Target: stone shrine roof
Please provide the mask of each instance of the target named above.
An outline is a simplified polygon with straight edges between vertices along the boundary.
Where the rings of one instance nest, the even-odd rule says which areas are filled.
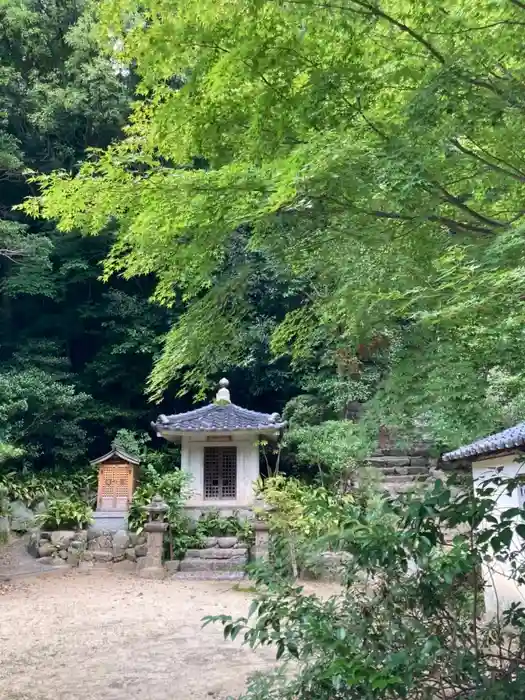
[[[525,445],[525,421],[513,427],[478,440],[468,445],[462,446],[455,450],[444,454],[441,459],[448,461],[488,454],[502,450]]]
[[[151,426],[159,433],[218,432],[227,433],[237,431],[277,431],[286,426],[285,422],[281,420],[278,413],[269,414],[257,412],[243,408],[231,403],[227,380],[222,378],[215,402],[203,407],[187,412],[171,415],[160,415]]]

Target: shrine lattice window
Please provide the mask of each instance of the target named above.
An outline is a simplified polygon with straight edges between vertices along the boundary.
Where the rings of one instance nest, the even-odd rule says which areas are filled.
[[[237,448],[233,446],[223,447],[204,447],[204,499],[236,499],[237,465]]]

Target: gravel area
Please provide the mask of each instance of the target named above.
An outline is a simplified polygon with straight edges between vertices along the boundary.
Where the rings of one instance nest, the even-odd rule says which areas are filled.
[[[274,658],[271,650],[252,651],[237,644],[223,641],[221,627],[216,625],[201,628],[201,618],[208,614],[245,615],[252,597],[250,593],[235,590],[230,582],[172,581],[147,581],[131,576],[96,570],[88,574],[77,572],[54,576],[45,575],[17,582],[0,596],[0,698],[7,700],[163,700],[197,700],[205,698],[223,699],[242,692],[247,676],[253,672],[270,668]]]

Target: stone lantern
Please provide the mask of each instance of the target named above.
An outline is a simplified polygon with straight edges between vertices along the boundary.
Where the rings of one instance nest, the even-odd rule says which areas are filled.
[[[139,572],[139,576],[143,578],[158,579],[164,578],[166,574],[162,561],[163,555],[163,544],[164,534],[167,530],[169,525],[165,518],[169,508],[160,495],[156,495],[145,509],[148,514],[148,521],[143,528],[147,534],[147,553],[142,562]]]

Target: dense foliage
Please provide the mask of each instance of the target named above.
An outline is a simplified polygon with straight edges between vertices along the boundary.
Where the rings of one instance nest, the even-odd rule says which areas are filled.
[[[29,180],[30,173],[48,173],[59,167],[74,172],[93,156],[89,149],[103,148],[121,136],[136,84],[135,74],[104,53],[97,44],[91,5],[84,0],[41,2],[37,0],[7,0],[0,5],[0,168],[0,357],[0,462],[7,472],[60,469],[72,472],[86,468],[86,457],[102,455],[118,429],[144,430],[160,410],[187,409],[191,404],[168,402],[165,407],[149,406],[143,390],[155,356],[160,352],[163,338],[183,306],[179,304],[169,311],[149,302],[155,280],[148,276],[126,281],[117,276],[101,281],[102,263],[114,240],[110,226],[99,239],[85,239],[76,230],[64,235],[51,222],[31,221],[15,207],[36,190]],[[294,389],[285,364],[278,364],[261,380],[266,362],[267,339],[254,328],[249,352],[236,376],[240,402],[256,395],[264,408],[267,396],[272,395],[279,409]],[[233,357],[212,366],[203,355],[208,374],[236,366]],[[272,274],[268,265],[265,279],[260,264],[260,285],[253,294],[259,295]],[[280,282],[280,297],[287,293]]]
[[[458,492],[438,482],[427,493],[391,500],[375,496],[365,504],[347,499],[343,510],[320,490],[307,489],[309,502],[315,504],[314,515],[303,509],[304,493],[295,485],[289,486],[283,515],[294,524],[293,540],[303,554],[318,556],[330,542],[347,555],[342,560],[345,584],[340,593],[325,599],[306,593],[300,585],[286,576],[286,567],[271,565],[254,569],[255,581],[262,585],[247,617],[235,620],[225,614],[208,620],[223,623],[225,637],[239,638],[252,647],[271,645],[282,663],[273,673],[253,676],[242,699],[339,700],[373,700],[403,698],[413,700],[484,699],[522,698],[525,661],[525,609],[522,604],[504,605],[489,623],[482,619],[484,586],[490,584],[492,574],[507,565],[509,579],[525,583],[524,536],[525,509],[500,509],[495,504],[500,495],[517,484],[497,477],[483,485],[476,497],[470,492]],[[295,501],[294,514],[289,506]],[[451,528],[457,529],[451,540]]]
[[[522,406],[523,248],[523,70],[521,48],[525,9],[517,0],[422,2],[351,0],[335,3],[236,0],[222,5],[210,0],[185,0],[174,13],[172,0],[108,0],[98,3],[99,35],[112,58],[138,71],[140,101],[135,104],[125,137],[82,166],[75,177],[60,171],[40,180],[45,195],[27,206],[27,211],[58,220],[60,230],[98,234],[116,225],[116,241],[106,262],[106,277],[156,274],[155,300],[169,306],[182,297],[188,305],[169,333],[149,382],[150,392],[157,397],[175,376],[191,388],[205,385],[211,347],[216,358],[242,362],[257,328],[268,335],[276,358],[286,354],[305,376],[316,366],[332,367],[352,383],[351,400],[368,400],[393,365],[376,410],[389,422],[407,429],[427,430],[438,440],[456,442],[515,418]],[[288,290],[297,290],[284,306],[257,322],[252,289],[257,260],[267,260],[274,286],[283,280]]]
[[[84,528],[92,523],[92,510],[85,502],[72,498],[52,498],[47,501],[44,511],[36,516],[35,521],[42,528],[48,530],[55,530],[73,528]]]

